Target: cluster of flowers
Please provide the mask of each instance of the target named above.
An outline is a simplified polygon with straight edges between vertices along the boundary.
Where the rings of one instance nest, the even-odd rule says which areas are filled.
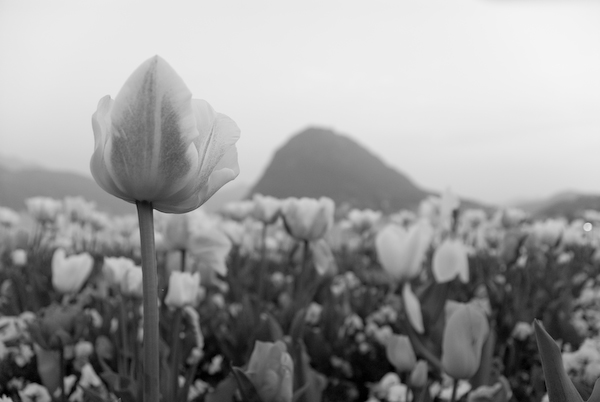
[[[594,311],[600,301],[598,270],[600,235],[591,219],[531,221],[520,211],[505,210],[491,215],[481,210],[461,210],[457,199],[448,191],[442,197],[423,200],[417,212],[403,211],[388,216],[376,211],[337,207],[331,199],[293,198],[282,200],[255,194],[254,199],[228,204],[216,215],[197,210],[183,215],[156,214],[155,234],[159,275],[161,395],[173,401],[384,401],[466,400],[471,401],[541,400],[546,393],[532,323],[536,317],[563,346],[565,368],[585,399],[599,374],[598,319]],[[93,401],[140,400],[143,372],[140,343],[143,339],[142,276],[137,220],[132,216],[108,216],[81,198],[54,199],[40,197],[28,199],[26,213],[0,207],[0,394],[14,401]]]

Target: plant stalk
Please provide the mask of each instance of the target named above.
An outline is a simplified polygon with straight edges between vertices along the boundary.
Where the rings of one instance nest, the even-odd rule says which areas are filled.
[[[153,208],[151,202],[141,201],[136,201],[140,230],[143,279],[143,309],[144,313],[143,326],[143,359],[144,363],[143,388],[143,402],[159,402],[159,325],[158,302],[158,285],[153,216]]]

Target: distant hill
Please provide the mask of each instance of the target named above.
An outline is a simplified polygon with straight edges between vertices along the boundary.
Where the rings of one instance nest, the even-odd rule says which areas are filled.
[[[9,170],[0,166],[0,205],[17,210],[25,209],[24,200],[31,197],[40,196],[62,199],[67,196],[81,196],[87,200],[95,202],[99,210],[115,214],[136,213],[135,206],[108,194],[97,185],[93,179],[75,173],[26,168],[15,170]]]
[[[563,217],[570,219],[581,217],[584,211],[590,209],[600,211],[600,195],[596,194],[587,194],[571,191],[565,191],[545,199],[522,202],[514,204],[514,206],[527,212],[534,218]]]
[[[421,200],[435,193],[420,188],[406,175],[388,166],[379,158],[351,139],[327,129],[311,127],[295,135],[275,153],[271,162],[260,179],[252,189],[250,194],[259,193],[281,198],[306,196],[311,197],[329,196],[339,205],[346,203],[353,207],[378,209],[387,212],[392,212],[401,209],[415,209]],[[467,201],[468,206],[480,206],[480,204]]]

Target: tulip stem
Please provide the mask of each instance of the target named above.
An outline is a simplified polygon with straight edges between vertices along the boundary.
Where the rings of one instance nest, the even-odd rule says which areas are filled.
[[[456,401],[456,397],[458,385],[459,380],[457,379],[455,379],[453,383],[453,386],[451,400],[450,402],[454,402]]]
[[[143,290],[143,309],[144,313],[143,324],[143,365],[144,369],[143,382],[143,402],[159,402],[159,326],[158,303],[158,285],[153,216],[153,208],[151,202],[141,201],[136,201],[139,222],[141,245]]]
[[[264,300],[265,296],[265,285],[266,277],[265,279],[266,269],[265,265],[266,263],[266,243],[267,229],[268,227],[266,223],[263,223],[261,249],[259,270],[258,287],[258,295],[259,301]]]

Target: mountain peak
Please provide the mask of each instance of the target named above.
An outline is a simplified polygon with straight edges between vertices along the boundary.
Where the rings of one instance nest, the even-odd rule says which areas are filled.
[[[251,193],[260,193],[281,198],[306,196],[311,197],[328,196],[339,204],[347,203],[353,207],[380,209],[386,211],[393,211],[403,208],[414,209],[423,198],[429,194],[415,185],[406,175],[388,166],[376,156],[352,139],[329,129],[311,126],[296,134],[275,153],[263,176],[254,187]]]

